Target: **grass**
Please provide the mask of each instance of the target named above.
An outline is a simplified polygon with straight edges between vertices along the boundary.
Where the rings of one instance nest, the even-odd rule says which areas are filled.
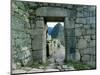
[[[75,62],[69,61],[66,63],[64,63],[68,66],[72,66],[77,70],[86,70],[93,69],[93,66],[79,62]]]
[[[48,65],[49,63],[48,62],[44,63],[42,63],[34,62],[33,64],[28,67],[30,67],[39,69],[41,66],[44,70]]]

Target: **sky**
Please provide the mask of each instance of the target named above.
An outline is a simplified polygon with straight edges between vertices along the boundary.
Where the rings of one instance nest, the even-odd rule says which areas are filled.
[[[58,22],[47,22],[48,27],[54,27]],[[63,22],[59,22],[62,24],[63,27],[64,25],[64,23]]]

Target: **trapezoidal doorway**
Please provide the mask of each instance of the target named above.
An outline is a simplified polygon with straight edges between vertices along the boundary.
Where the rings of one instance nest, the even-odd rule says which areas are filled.
[[[63,65],[65,58],[65,45],[64,30],[64,18],[60,17],[48,17],[44,18],[45,21],[47,26],[46,35],[46,52],[47,62],[54,64],[56,64]],[[56,68],[56,65],[55,66]]]

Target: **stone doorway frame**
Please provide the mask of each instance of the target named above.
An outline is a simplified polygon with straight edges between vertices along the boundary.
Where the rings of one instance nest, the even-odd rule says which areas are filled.
[[[43,34],[41,35],[43,35],[41,39],[42,43],[41,42],[42,48],[41,46],[42,50],[39,52],[43,53],[41,54],[41,58],[38,60],[41,60],[44,64],[46,61],[46,47],[45,46],[46,42],[46,38],[45,33],[46,35],[46,29],[45,20],[50,21],[61,21],[62,19],[61,18],[63,18],[64,24],[64,28],[65,42],[65,61],[70,61],[68,60],[74,61],[75,59],[75,32],[74,19],[74,15],[72,18],[72,14],[74,13],[69,13],[73,11],[72,10],[64,9],[66,8],[52,7],[40,7],[42,8],[38,8],[36,11],[36,13],[37,19],[36,24],[39,28],[43,28]],[[58,16],[59,18],[57,18]],[[54,19],[55,18],[57,19]]]
[[[44,22],[46,25],[47,26],[47,22],[63,22],[64,23],[64,19],[65,19],[65,17],[55,17],[53,16],[53,17],[44,17]],[[46,53],[49,53],[50,54],[49,51],[47,52],[47,48],[46,48]],[[46,45],[47,45],[47,40],[46,40]],[[64,38],[64,42],[65,42],[65,38]],[[48,58],[48,56],[46,56]],[[48,29],[45,29],[48,30]],[[47,33],[46,33],[47,36]],[[47,27],[48,28],[48,27]],[[47,31],[46,31],[47,32]],[[47,54],[46,54],[47,55]],[[65,56],[64,57],[65,57]]]

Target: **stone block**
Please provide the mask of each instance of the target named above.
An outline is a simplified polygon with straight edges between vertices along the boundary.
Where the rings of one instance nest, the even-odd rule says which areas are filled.
[[[88,17],[87,20],[87,22],[85,23],[90,24],[96,24],[96,18],[94,17]]]
[[[96,29],[96,24],[91,24],[90,27],[90,29]]]
[[[76,49],[75,55],[75,59],[76,61],[80,61],[80,52],[77,50]]]
[[[96,45],[96,41],[95,40],[91,40],[90,43],[90,47],[95,47]]]
[[[27,71],[20,69],[16,69],[18,70],[12,70],[12,74],[23,73],[27,73]]]
[[[43,28],[44,26],[44,22],[43,18],[39,18],[36,22],[36,27],[39,28]]]
[[[89,14],[89,16],[94,17],[96,16],[96,11],[94,10],[95,11],[90,11]]]
[[[96,30],[95,29],[91,29],[91,34],[95,34],[94,35],[96,34]]]
[[[83,62],[90,61],[90,55],[84,55],[82,58],[82,60]]]
[[[39,50],[33,50],[32,52],[33,62],[42,62],[43,55],[42,54],[42,50],[41,49]]]
[[[71,28],[73,29],[65,29],[65,36],[68,37],[75,37],[75,29]]]
[[[87,43],[86,39],[80,39],[78,42],[78,48],[81,49],[87,48]]]
[[[94,17],[90,17],[90,24],[95,24],[96,22],[96,18]]]
[[[29,33],[32,34],[34,36],[40,35],[41,37],[42,35],[44,30],[39,28],[37,28],[33,30]]]
[[[16,29],[20,29],[20,31],[23,27],[24,28],[23,20],[19,18],[15,17],[17,16],[12,16],[12,20],[11,18],[12,23],[11,24],[12,28]]]
[[[42,34],[41,36],[39,35],[35,35],[32,41],[32,49],[35,50],[42,49],[43,48],[42,45],[43,47],[42,42]]]
[[[95,52],[95,47],[90,47],[92,48],[86,48],[82,50],[81,49],[81,53],[84,55],[87,54],[91,55],[95,55],[96,50]]]
[[[84,17],[84,15],[82,11],[78,12],[77,13],[77,17]]]
[[[95,55],[96,53],[96,47],[91,47],[90,50],[91,50],[90,54]]]
[[[89,13],[90,15],[89,11],[83,11],[83,16],[85,17],[89,17]]]
[[[18,12],[18,6],[14,3],[12,3],[11,7],[12,5],[12,13],[13,15],[14,11]]]
[[[45,72],[43,71],[45,70],[41,69],[34,68],[29,71],[27,73],[39,72]]]
[[[87,33],[88,35],[92,34],[91,29],[87,29]]]
[[[93,6],[89,7],[90,16],[95,16],[96,14],[96,6]]]
[[[80,28],[75,28],[75,36],[80,36],[82,33]]]
[[[66,30],[68,28],[75,28],[75,26],[74,21],[70,19],[67,17],[65,19],[65,26]]]
[[[83,37],[87,40],[90,39],[90,35],[87,35]]]
[[[83,24],[75,24],[75,28],[78,28],[83,27]]]
[[[89,61],[87,62],[85,63],[92,66],[92,68],[96,69],[96,61]]]
[[[76,40],[75,42],[75,37],[66,37],[65,40],[66,40],[65,43],[67,44],[65,44],[67,48],[75,48]]]
[[[46,69],[45,72],[53,72],[54,71],[55,72],[60,70],[57,69]]]
[[[62,17],[67,16],[69,15],[68,11],[70,10],[67,11],[66,9],[62,8],[54,7],[56,8],[52,7],[40,7],[42,8],[38,8],[36,11],[36,15],[39,16],[62,16],[60,17],[64,16]]]
[[[25,10],[24,3],[19,1],[16,1],[16,7],[17,5],[20,9]]]
[[[96,35],[94,34],[95,35],[91,35],[91,37],[94,41],[96,39]]]
[[[86,24],[86,18],[76,18],[76,23]]]
[[[83,11],[83,7],[81,5],[79,8],[78,6],[76,10],[79,11]]]
[[[86,29],[90,29],[90,25],[89,24],[85,24],[87,25],[84,25],[85,30]]]

